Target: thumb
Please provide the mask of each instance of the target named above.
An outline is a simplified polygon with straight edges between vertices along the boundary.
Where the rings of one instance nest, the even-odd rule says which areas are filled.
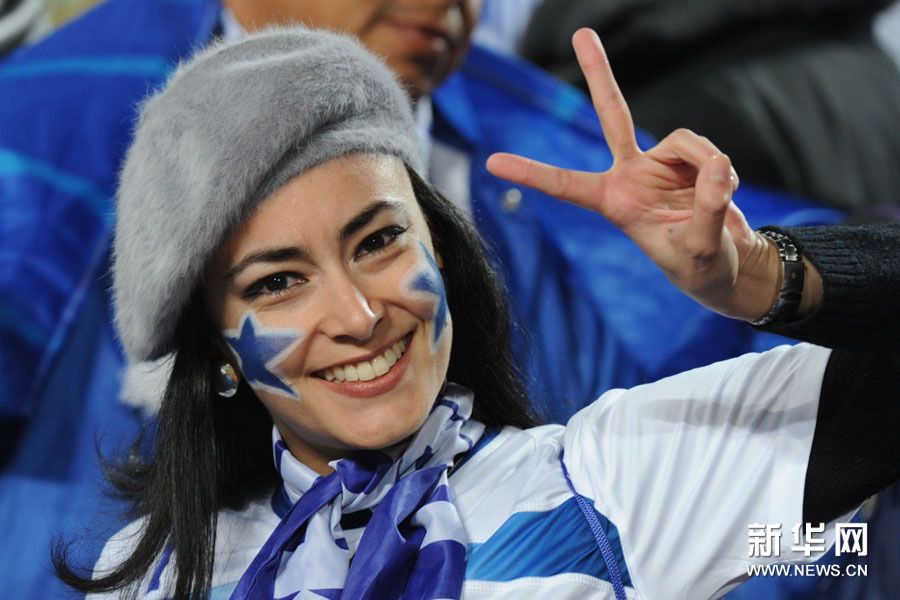
[[[697,254],[705,255],[714,253],[718,250],[724,224],[735,183],[730,161],[726,155],[718,154],[706,161],[699,171],[695,188],[695,201],[687,236],[687,243]]]

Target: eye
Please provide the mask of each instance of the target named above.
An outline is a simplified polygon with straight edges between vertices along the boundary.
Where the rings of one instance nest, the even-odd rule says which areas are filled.
[[[354,256],[358,259],[368,255],[376,254],[388,247],[399,237],[408,230],[407,228],[394,225],[380,230],[366,237],[359,245]]]
[[[306,281],[306,278],[298,273],[290,272],[281,272],[263,277],[252,284],[246,289],[242,295],[244,299],[251,299],[261,296],[276,296],[281,294],[293,287]]]

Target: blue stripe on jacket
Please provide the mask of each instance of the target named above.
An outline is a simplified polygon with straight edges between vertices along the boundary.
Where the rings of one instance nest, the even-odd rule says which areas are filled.
[[[0,79],[22,78],[74,74],[108,76],[132,75],[136,77],[150,77],[161,80],[165,79],[173,67],[170,62],[159,57],[121,56],[101,57],[75,56],[8,66],[0,71]]]
[[[549,577],[565,573],[580,573],[610,582],[609,573],[596,541],[574,497],[554,509],[544,512],[523,512],[512,515],[485,543],[469,545],[466,580],[507,581],[527,577]],[[596,513],[600,524],[605,530],[618,563],[625,586],[632,586],[617,528],[600,513]]]

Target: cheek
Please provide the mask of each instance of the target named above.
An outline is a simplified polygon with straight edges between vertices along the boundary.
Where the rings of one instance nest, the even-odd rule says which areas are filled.
[[[381,0],[317,0],[317,4],[325,6],[319,8],[320,17],[317,22],[312,24],[316,28],[325,28],[349,33],[359,38],[366,44],[365,40],[377,26],[381,19],[385,2]],[[310,0],[291,0],[300,5],[307,4]]]
[[[415,302],[419,309],[418,313],[423,319],[432,323],[432,328],[429,342],[432,353],[436,353],[449,329],[450,319],[445,289],[440,271],[433,256],[422,241],[418,241],[418,258],[402,279],[401,292],[405,297]]]
[[[461,62],[468,50],[474,30],[478,23],[482,10],[482,2],[479,0],[475,1],[462,2],[455,17],[460,21],[457,25],[460,34],[459,41],[454,47],[452,51],[449,63],[449,70],[455,69]]]
[[[464,0],[461,6],[465,18],[468,23],[470,28],[474,29],[480,19],[483,7],[483,0]]]
[[[297,329],[264,327],[253,311],[245,311],[237,328],[223,331],[223,337],[238,359],[239,367],[244,378],[253,389],[268,392],[297,400],[301,397],[291,385],[278,366],[305,338],[305,333]]]

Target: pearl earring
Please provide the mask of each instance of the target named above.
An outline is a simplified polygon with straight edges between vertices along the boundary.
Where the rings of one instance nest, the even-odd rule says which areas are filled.
[[[229,362],[223,362],[216,375],[216,391],[221,396],[227,398],[233,397],[237,390],[239,382],[239,377],[234,368]]]

